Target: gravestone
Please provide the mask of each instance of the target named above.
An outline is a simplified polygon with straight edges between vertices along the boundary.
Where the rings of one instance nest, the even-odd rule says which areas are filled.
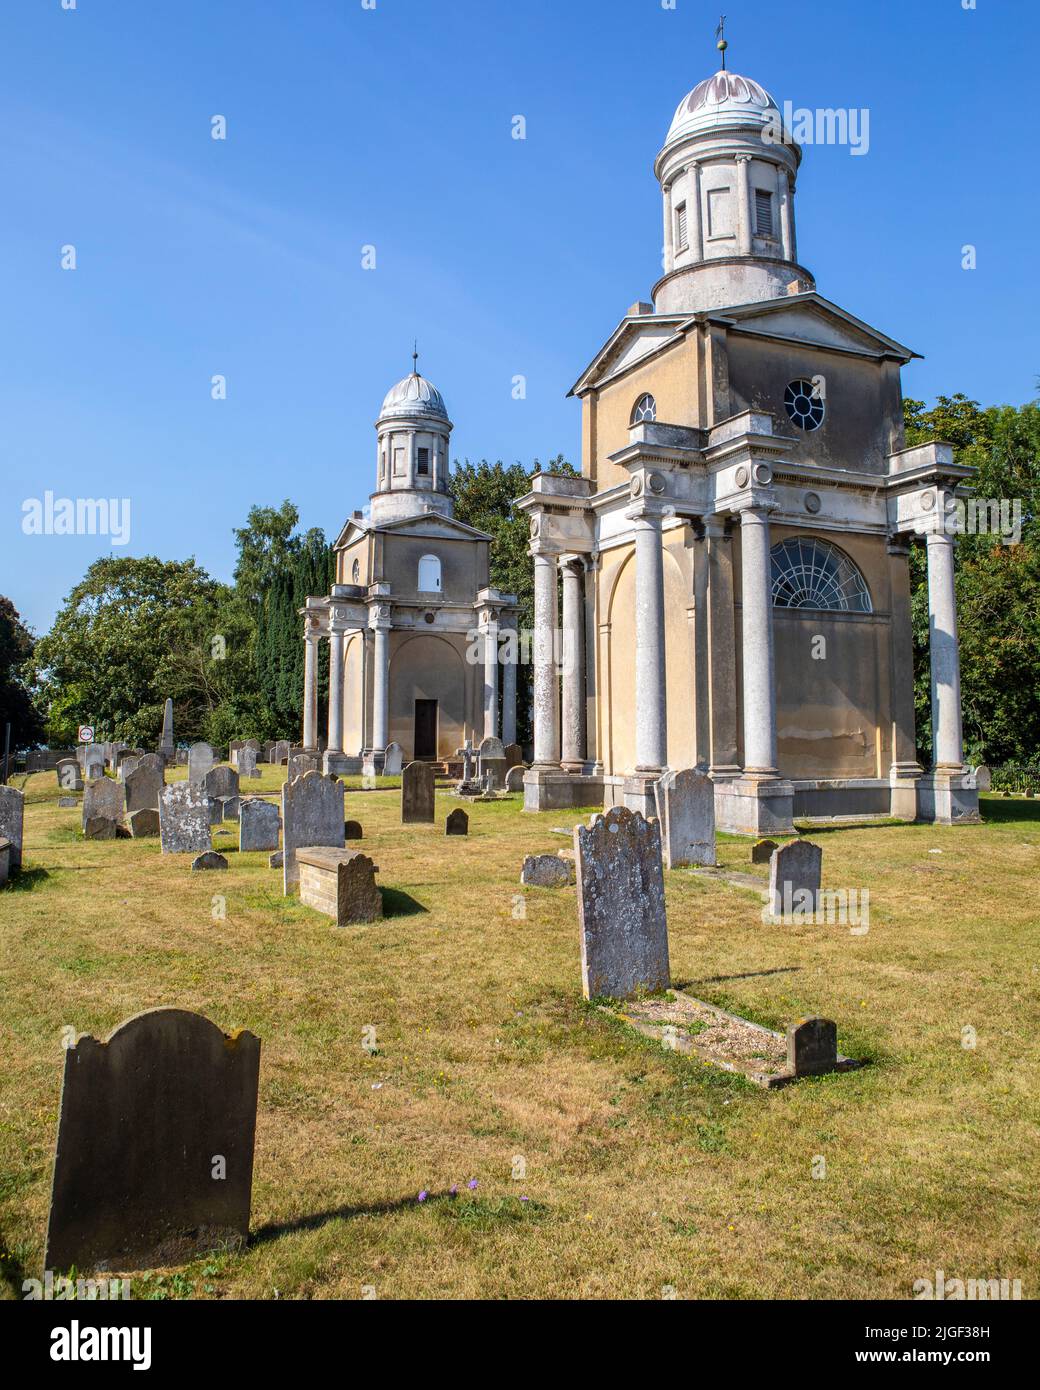
[[[248,1237],[261,1040],[243,1029],[228,1036],[203,1016],[178,1009],[158,1008],[136,1015],[123,1023],[103,1042],[83,1034],[66,1050],[45,1259],[46,1269],[127,1270],[181,1264],[213,1248],[242,1248]]]
[[[64,792],[81,792],[84,785],[80,765],[77,759],[73,758],[60,759],[56,766],[57,785]]]
[[[506,777],[507,765],[504,747],[500,739],[489,736],[481,742],[478,753],[478,779],[484,784],[486,792],[502,786]],[[493,780],[489,785],[486,779],[490,773]]]
[[[58,807],[64,809],[78,806],[79,802],[75,796],[63,796],[58,798]]]
[[[989,792],[992,788],[992,778],[991,769],[985,765],[980,765],[974,769],[974,777],[977,790],[981,792]]]
[[[119,823],[106,816],[91,816],[86,819],[83,826],[83,834],[85,839],[92,840],[109,840],[118,838]]]
[[[255,779],[261,775],[257,767],[257,755],[256,750],[245,746],[238,752],[238,772],[240,778]]]
[[[160,828],[159,813],[157,809],[149,807],[129,813],[127,818],[132,838],[154,837],[160,835]]]
[[[714,785],[708,776],[691,768],[665,772],[654,786],[657,815],[660,822],[664,865],[670,869],[690,865],[714,866],[716,862],[715,834]]]
[[[277,765],[286,764],[288,760],[290,744],[285,740],[281,740],[274,744],[270,760],[272,763]]]
[[[302,776],[283,784],[282,795],[283,855],[283,893],[288,894],[290,887],[300,881],[295,852],[301,847],[328,847],[342,849],[344,842],[344,786],[335,776],[309,770]]]
[[[214,766],[215,761],[213,749],[209,744],[202,742],[197,742],[190,747],[188,755],[188,780],[193,784],[201,784]]]
[[[319,770],[319,759],[311,754],[303,752],[292,752],[288,758],[287,771],[288,780],[293,780],[310,772]]]
[[[344,826],[344,841],[359,840],[363,839],[363,828],[360,822],[353,820],[346,820]]]
[[[127,775],[124,785],[126,811],[130,813],[145,809],[158,809],[159,794],[164,783],[164,774],[162,760],[158,754],[151,754],[141,758],[134,769]]]
[[[7,838],[0,838],[0,886],[5,885],[9,881],[10,871],[11,843]]]
[[[523,757],[521,745],[512,743],[504,746],[504,754],[507,766],[507,771],[519,766],[523,763]]]
[[[86,747],[84,758],[84,775],[85,779],[99,778],[105,775],[105,755],[103,745],[91,744]]]
[[[0,785],[0,837],[10,841],[10,868],[12,872],[20,868],[22,860],[24,813],[24,796],[22,791],[7,785]]]
[[[239,774],[229,766],[219,765],[210,770],[207,774],[204,781],[204,790],[207,797],[219,799],[238,796],[240,791]]]
[[[787,1049],[788,1071],[795,1076],[811,1075],[835,1070],[837,1065],[837,1035],[836,1024],[831,1020],[820,1018],[809,1018],[789,1026],[787,1030]]]
[[[467,813],[461,808],[455,808],[448,816],[446,820],[445,832],[446,836],[468,836],[469,819]]]
[[[284,852],[280,848],[269,856],[269,867],[273,869],[282,869],[284,864]]]
[[[808,841],[795,840],[775,851],[770,858],[769,911],[772,917],[813,915],[816,911],[821,880],[822,849]]]
[[[228,761],[233,768],[238,768],[238,761],[239,753],[244,744],[242,740],[230,740],[229,748]]]
[[[472,746],[471,742],[468,738],[462,747],[456,750],[456,754],[462,759],[462,775],[455,788],[457,794],[463,796],[476,796],[481,789],[475,779],[477,758]]]
[[[121,822],[125,807],[124,789],[116,782],[106,777],[102,776],[87,780],[82,801],[82,821],[85,835],[89,838],[112,838],[106,832],[98,833],[87,833],[88,822],[106,819],[112,822],[113,827]]]
[[[509,768],[506,774],[505,783],[505,790],[508,792],[518,792],[523,793],[524,787],[524,777],[526,768],[521,764]]]
[[[392,742],[386,746],[383,769],[383,774],[389,776],[401,775],[403,767],[403,750],[400,744]]]
[[[567,886],[574,881],[574,868],[572,864],[556,855],[550,854],[526,856],[523,864],[520,879],[521,885],[553,888]]]
[[[279,842],[280,818],[278,808],[274,803],[258,798],[248,797],[242,799],[240,809],[240,851],[268,851],[277,849]]]
[[[435,772],[432,764],[413,761],[404,768],[402,774],[401,819],[403,824],[416,823],[433,823],[435,808]]]
[[[229,821],[238,821],[240,814],[240,796],[226,796],[218,799],[221,810],[221,819]]]
[[[171,698],[167,698],[165,702],[163,723],[159,747],[159,753],[167,763],[173,760],[175,752],[173,721],[173,703]]]
[[[187,766],[189,759],[189,750],[182,748],[177,748],[175,755],[175,763],[179,766]]]
[[[125,784],[127,778],[137,767],[140,761],[140,755],[129,753],[121,756],[119,761],[118,774],[118,780]]]
[[[602,996],[624,999],[641,992],[668,988],[670,979],[660,828],[658,821],[616,806],[603,815],[593,815],[588,826],[577,825],[574,833],[583,992],[586,999]]]
[[[192,871],[215,870],[228,870],[228,862],[225,856],[213,850],[207,850],[194,858],[191,867]]]
[[[751,863],[756,864],[769,863],[772,855],[779,847],[776,841],[764,839],[755,843],[752,848]]]
[[[163,853],[200,853],[211,848],[209,801],[201,784],[182,781],[165,786],[161,791],[159,800],[160,830]]]
[[[381,894],[375,880],[377,869],[371,858],[359,851],[318,847],[300,847],[296,853],[300,877],[300,901],[333,918],[337,927],[380,920],[383,915]]]

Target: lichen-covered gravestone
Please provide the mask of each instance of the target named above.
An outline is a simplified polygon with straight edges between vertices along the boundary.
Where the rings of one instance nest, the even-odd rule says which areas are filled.
[[[776,918],[787,916],[812,916],[816,911],[821,881],[822,849],[808,841],[792,841],[773,853],[770,860],[769,905],[770,915]]]
[[[342,849],[344,844],[344,786],[335,776],[309,770],[302,776],[284,784],[282,790],[283,856],[283,892],[287,894],[291,886],[299,882],[299,873],[296,857],[297,848],[318,846]]]
[[[119,1026],[104,1042],[83,1034],[66,1050],[45,1263],[49,1270],[125,1270],[180,1264],[212,1248],[241,1248],[248,1237],[261,1040],[244,1030],[228,1036],[205,1017],[179,1009],[160,1008],[136,1015]]]
[[[665,865],[670,869],[690,865],[714,866],[716,862],[715,834],[714,785],[708,776],[692,769],[665,772],[654,786],[657,814],[661,826],[662,848]]]
[[[469,819],[467,813],[461,808],[457,808],[450,812],[446,820],[445,835],[450,836],[468,836]]]
[[[144,809],[158,809],[159,794],[164,784],[164,766],[162,758],[157,753],[142,756],[134,769],[126,775],[124,782],[126,810],[129,814]]]
[[[586,999],[602,996],[625,999],[639,992],[666,989],[670,983],[667,929],[659,822],[622,807],[614,807],[604,815],[593,815],[588,826],[576,825],[574,832],[583,991]]]
[[[278,849],[280,820],[278,808],[274,803],[258,798],[248,797],[242,799],[240,806],[240,851],[269,851]]]
[[[526,856],[521,870],[520,881],[523,886],[531,886],[553,888],[567,886],[574,881],[574,867],[570,862],[552,854]]]
[[[435,797],[435,772],[432,764],[413,761],[404,768],[402,774],[401,819],[403,824],[414,823],[432,823],[434,819]]]
[[[18,789],[0,784],[0,838],[10,841],[9,867],[12,872],[20,868],[22,861],[24,810],[24,794]]]
[[[188,780],[194,784],[201,784],[214,766],[215,759],[213,750],[208,743],[198,742],[191,746],[188,753]]]
[[[113,780],[103,776],[86,780],[82,804],[82,821],[85,838],[110,839],[115,837],[115,828],[122,820],[124,809],[124,788]]]
[[[202,785],[184,781],[165,786],[161,791],[159,805],[161,843],[162,853],[188,853],[196,855],[211,848],[209,813],[209,802]]]
[[[383,770],[384,775],[393,776],[400,775],[403,767],[403,750],[400,744],[392,742],[387,745],[385,750]]]

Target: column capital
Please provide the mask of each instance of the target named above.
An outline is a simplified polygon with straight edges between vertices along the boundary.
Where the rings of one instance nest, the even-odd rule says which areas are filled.
[[[388,631],[392,624],[392,604],[385,602],[370,602],[369,609],[368,625],[370,629]]]

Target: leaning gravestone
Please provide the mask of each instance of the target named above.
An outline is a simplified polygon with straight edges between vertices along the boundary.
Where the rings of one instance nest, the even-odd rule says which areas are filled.
[[[78,760],[74,758],[60,759],[56,766],[56,772],[58,787],[64,792],[79,792],[83,790],[83,778]]]
[[[664,864],[670,869],[688,865],[714,866],[716,862],[715,836],[714,785],[708,776],[692,769],[683,769],[664,773],[654,786],[657,814],[660,823]]]
[[[593,815],[588,827],[577,825],[574,834],[583,990],[586,999],[602,996],[624,999],[641,992],[667,988],[670,983],[667,929],[659,822],[622,807],[614,807],[604,815]]]
[[[126,808],[128,813],[146,809],[158,809],[159,794],[164,784],[164,776],[162,760],[159,754],[151,754],[141,758],[135,768],[126,777],[124,784]]]
[[[127,817],[132,838],[156,837],[160,834],[159,810],[148,807],[129,813]]]
[[[189,853],[196,855],[211,848],[209,813],[209,801],[202,786],[188,781],[181,781],[162,788],[159,801],[160,830],[163,853]]]
[[[90,838],[114,838],[114,827],[122,821],[124,809],[124,789],[114,780],[102,776],[87,780],[82,801],[82,821],[85,837]],[[102,826],[97,825],[97,821],[109,821],[113,827],[111,834]]]
[[[240,851],[264,851],[277,850],[279,841],[280,817],[277,805],[261,798],[246,797],[242,799],[240,807]]]
[[[468,836],[469,820],[467,813],[461,808],[457,808],[450,812],[446,819],[445,834],[449,836]]]
[[[188,757],[188,780],[195,785],[201,783],[214,766],[215,760],[213,749],[208,743],[198,742],[190,747]]]
[[[414,823],[433,823],[435,803],[435,773],[433,764],[413,761],[404,768],[402,774],[401,818],[403,824]]]
[[[19,870],[22,862],[24,812],[24,796],[22,791],[6,785],[0,785],[0,837],[10,842],[9,865],[11,871]]]
[[[66,1050],[45,1261],[48,1270],[126,1270],[180,1264],[212,1248],[241,1248],[248,1237],[261,1040],[243,1029],[228,1036],[203,1016],[178,1009],[160,1008],[138,1014],[120,1025],[104,1042],[83,1034]]]
[[[392,742],[386,746],[384,757],[383,774],[389,776],[401,775],[403,767],[403,750],[400,744]]]
[[[344,786],[335,776],[309,770],[302,776],[283,784],[282,795],[283,855],[283,893],[288,894],[290,887],[299,882],[299,871],[296,859],[296,850],[302,847],[329,847],[342,849],[344,845]]]
[[[822,849],[807,841],[793,841],[774,852],[770,859],[769,912],[772,917],[813,915],[816,910],[821,881]]]

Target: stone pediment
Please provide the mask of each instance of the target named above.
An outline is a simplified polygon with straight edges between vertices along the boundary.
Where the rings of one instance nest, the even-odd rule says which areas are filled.
[[[425,539],[480,541],[491,541],[490,535],[465,523],[430,512],[377,525],[367,521],[352,519],[347,522],[335,544],[334,549],[344,548],[363,535],[377,534],[421,537]]]
[[[710,316],[714,319],[722,319],[737,332],[749,332],[788,341],[876,356],[890,356],[906,362],[919,355],[814,292],[720,310]]]
[[[681,339],[683,327],[690,322],[690,315],[646,315],[626,317],[596,355],[568,394],[577,395],[590,388],[602,385],[605,380],[627,369]]]

